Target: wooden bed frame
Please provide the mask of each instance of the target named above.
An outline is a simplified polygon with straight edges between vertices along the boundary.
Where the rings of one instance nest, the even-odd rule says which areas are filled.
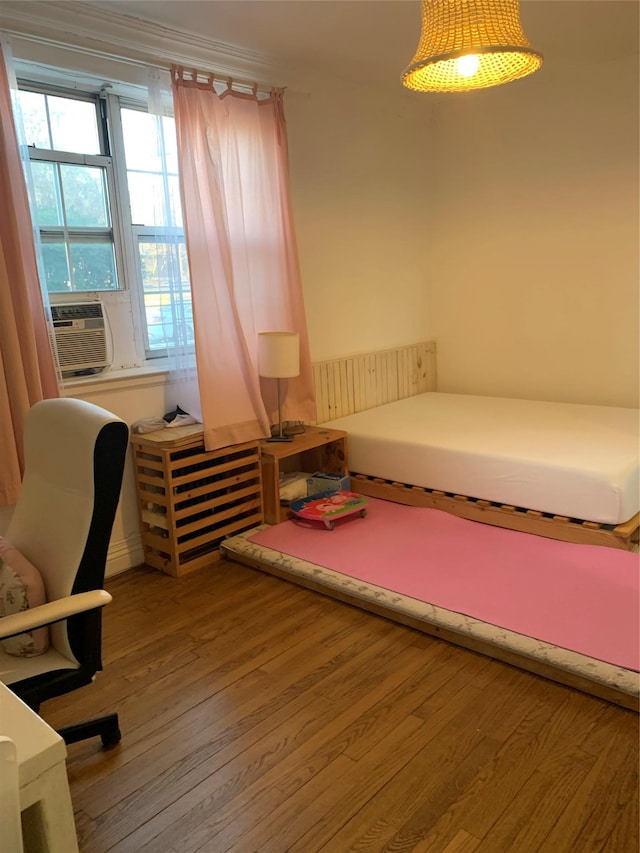
[[[437,382],[435,341],[427,341],[408,346],[355,355],[313,364],[313,372],[318,408],[317,423],[325,422],[421,393],[436,390]],[[637,549],[640,530],[640,513],[618,526],[605,525],[585,519],[575,519],[434,490],[418,485],[393,482],[350,471],[353,491],[369,496],[413,505],[440,509],[467,519],[574,543],[602,545],[628,550]]]
[[[615,526],[551,515],[540,512],[444,492],[351,473],[351,487],[354,492],[369,496],[416,506],[440,509],[470,520],[564,541],[582,544],[602,545],[627,550],[637,549],[640,524],[640,513],[625,523]]]

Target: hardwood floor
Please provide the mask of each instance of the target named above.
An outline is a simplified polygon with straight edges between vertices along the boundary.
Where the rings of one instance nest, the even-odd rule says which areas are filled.
[[[104,752],[96,740],[69,746],[68,769],[82,853],[225,853],[302,853],[359,851],[401,853],[534,853],[638,852],[638,715],[626,711],[246,567],[225,561],[179,580],[148,569],[137,569],[106,582],[115,600],[104,612],[104,670],[92,685],[42,706],[43,717],[55,727],[117,708],[124,738],[117,748]]]

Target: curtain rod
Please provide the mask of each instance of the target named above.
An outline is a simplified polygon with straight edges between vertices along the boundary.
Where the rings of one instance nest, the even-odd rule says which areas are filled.
[[[44,36],[27,34],[12,29],[2,28],[0,33],[4,32],[13,39],[18,39],[31,43],[46,45],[53,48],[67,50],[81,55],[119,63],[141,69],[153,68],[166,73],[170,78],[172,66],[177,65],[190,69],[194,64],[193,60],[184,57],[174,60],[160,61],[156,58],[138,58],[66,42]],[[246,78],[237,76],[228,69],[220,68],[195,68],[199,77],[207,78],[211,75],[221,81],[231,79],[234,86],[245,88],[252,91],[257,84],[259,92],[267,94],[273,89],[282,89],[287,87],[269,83],[252,81]]]

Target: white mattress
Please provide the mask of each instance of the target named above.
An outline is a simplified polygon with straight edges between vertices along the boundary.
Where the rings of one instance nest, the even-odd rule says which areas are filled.
[[[640,412],[635,409],[546,402],[429,392],[322,424],[347,431],[349,467],[351,472],[573,518],[608,524],[624,523],[640,509]]]

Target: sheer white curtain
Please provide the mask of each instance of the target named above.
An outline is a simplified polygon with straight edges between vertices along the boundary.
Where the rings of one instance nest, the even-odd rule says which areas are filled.
[[[191,290],[186,267],[186,249],[184,244],[183,225],[177,176],[178,167],[170,76],[156,68],[148,68],[148,112],[154,119],[155,140],[150,140],[152,155],[162,161],[163,182],[157,186],[153,201],[157,219],[162,225],[155,237],[148,236],[147,253],[155,254],[157,268],[163,268],[161,297],[163,301],[161,319],[164,337],[171,339],[171,347],[168,352],[174,366],[171,379],[176,405],[200,422],[202,417],[194,343],[194,326]]]

